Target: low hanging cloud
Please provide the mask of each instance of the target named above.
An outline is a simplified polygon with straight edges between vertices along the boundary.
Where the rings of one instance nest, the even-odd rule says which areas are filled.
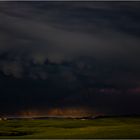
[[[27,67],[28,67],[28,70],[33,70],[32,67],[31,63],[36,64],[42,68],[38,68],[38,73],[42,73],[40,69],[44,68],[44,64],[47,60],[53,63],[60,64],[67,60],[69,62],[82,56],[86,57],[90,57],[96,61],[95,65],[100,65],[100,61],[106,67],[110,69],[116,65],[118,66],[117,70],[124,65],[126,69],[133,67],[135,71],[139,70],[139,61],[137,61],[139,58],[139,49],[138,45],[140,44],[138,31],[139,29],[139,19],[137,18],[139,15],[139,5],[135,3],[131,5],[128,3],[116,3],[118,4],[100,2],[96,3],[92,2],[88,3],[78,2],[76,4],[72,3],[64,3],[66,2],[56,3],[46,2],[42,4],[38,2],[34,3],[18,3],[2,2],[1,7],[1,11],[0,15],[1,19],[0,23],[1,31],[1,41],[0,52],[1,60],[0,64],[1,66],[1,70],[6,74],[10,74],[16,77],[21,77]]]

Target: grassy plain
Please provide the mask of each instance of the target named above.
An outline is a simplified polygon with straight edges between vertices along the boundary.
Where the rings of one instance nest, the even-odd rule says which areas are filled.
[[[29,119],[21,120],[10,120],[0,121],[0,138],[14,138],[12,139],[19,138],[17,139],[24,138],[53,138],[60,138],[60,139],[64,138],[68,138],[70,139],[75,138],[79,139],[84,138],[140,138],[140,117],[114,117],[110,118],[99,118],[91,120],[70,119],[58,119],[38,120],[33,120]]]

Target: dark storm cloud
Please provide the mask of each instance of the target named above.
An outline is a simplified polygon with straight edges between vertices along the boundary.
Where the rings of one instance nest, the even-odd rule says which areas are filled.
[[[61,61],[66,59],[72,59],[72,56],[83,55],[91,55],[98,58],[111,57],[113,56],[116,57],[119,55],[124,58],[133,57],[133,55],[137,54],[138,49],[137,44],[139,44],[139,38],[134,36],[133,33],[129,34],[129,33],[123,31],[126,26],[131,26],[128,29],[135,28],[135,26],[138,26],[136,29],[138,30],[139,21],[135,21],[133,18],[135,10],[134,8],[124,6],[117,4],[121,6],[118,8],[113,4],[102,4],[96,3],[84,5],[84,3],[80,4],[76,3],[76,6],[72,3],[61,3],[51,4],[43,6],[40,4],[29,4],[25,3],[21,4],[5,4],[5,6],[2,5],[1,19],[3,19],[1,22],[1,27],[4,31],[2,33],[2,45],[1,49],[10,49],[18,51],[18,53],[23,53],[23,50],[28,52],[31,57],[36,61],[43,62],[47,55],[53,61]],[[132,16],[127,13],[129,9],[134,11],[131,12]],[[121,10],[120,7],[126,9],[126,11]],[[5,44],[8,42],[12,43],[9,45]],[[132,52],[132,45],[133,47],[135,52]],[[123,28],[120,32],[119,28]],[[111,9],[115,8],[115,10]],[[123,46],[127,46],[126,48]]]
[[[9,104],[13,106],[11,110],[14,112],[30,108],[42,108],[46,109],[53,107],[85,107],[96,110],[100,112],[121,114],[130,113],[140,113],[138,102],[140,98],[139,90],[140,76],[139,72],[140,68],[139,56],[140,50],[139,46],[140,44],[140,9],[140,2],[1,2],[0,7],[0,60],[1,82],[2,83],[1,90],[1,106],[6,106],[1,108],[2,112],[8,112]],[[132,103],[130,107],[130,102]]]

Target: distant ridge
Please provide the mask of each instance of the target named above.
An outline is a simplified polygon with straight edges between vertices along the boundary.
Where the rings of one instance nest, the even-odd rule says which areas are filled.
[[[89,120],[95,119],[110,118],[118,118],[122,117],[121,118],[129,117],[132,118],[130,117],[134,118],[133,117],[137,118],[135,117],[139,118],[140,116],[139,114],[133,114],[135,115],[132,114],[130,115],[105,115],[95,116],[81,117],[72,117],[58,116],[60,117],[56,116],[44,116],[40,117],[42,116],[38,117],[6,117],[8,118],[4,117],[1,117],[1,120],[24,120],[26,119],[29,120],[27,119],[31,120],[29,119],[34,120],[41,120],[56,119],[74,119]]]

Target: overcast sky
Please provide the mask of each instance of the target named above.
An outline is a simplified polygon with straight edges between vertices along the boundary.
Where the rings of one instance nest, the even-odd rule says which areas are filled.
[[[67,110],[78,110],[81,114],[81,110],[86,113],[88,112],[106,114],[140,114],[140,57],[140,2],[0,2],[0,108],[1,114],[17,114],[28,111],[33,112],[37,112],[46,114],[58,109],[66,111]]]

